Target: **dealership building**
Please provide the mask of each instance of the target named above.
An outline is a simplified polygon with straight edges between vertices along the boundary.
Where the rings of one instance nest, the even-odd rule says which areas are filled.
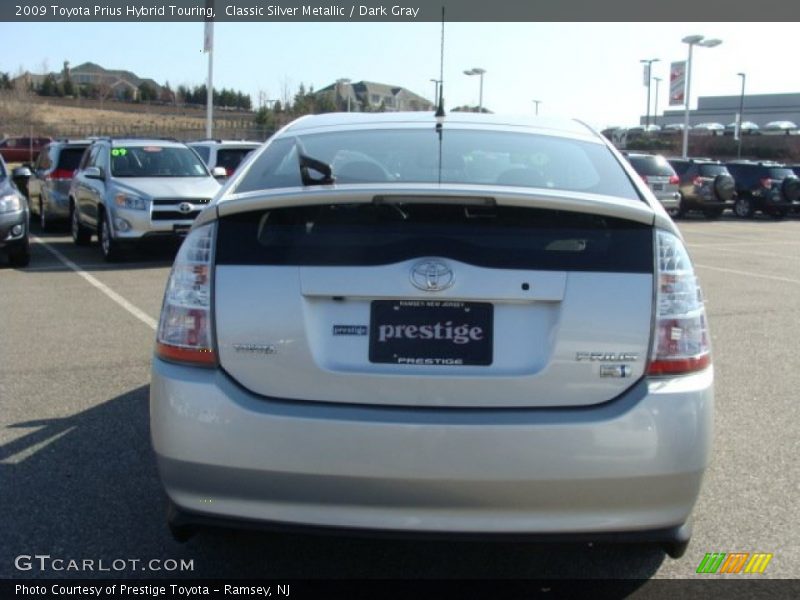
[[[800,126],[800,93],[745,95],[743,105],[743,121],[751,121],[762,127],[771,121],[791,121]],[[727,125],[735,121],[735,116],[739,111],[741,95],[715,96],[699,97],[696,109],[689,111],[689,122],[691,126],[701,123],[715,122]],[[660,126],[684,122],[684,107],[666,110],[662,114],[655,117],[651,116],[650,121]],[[642,116],[640,120],[640,124],[645,124],[646,117]]]

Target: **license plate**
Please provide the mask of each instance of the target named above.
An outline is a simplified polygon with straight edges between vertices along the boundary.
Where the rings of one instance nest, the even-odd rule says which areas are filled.
[[[371,304],[369,351],[369,360],[373,363],[446,366],[491,365],[493,358],[493,304],[487,303],[429,300],[375,300]]]
[[[664,187],[664,185],[663,184],[655,183],[651,185],[653,186],[652,187],[653,191],[663,191]]]

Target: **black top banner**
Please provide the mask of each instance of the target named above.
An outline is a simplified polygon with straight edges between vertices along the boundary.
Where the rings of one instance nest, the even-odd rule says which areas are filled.
[[[0,3],[0,21],[15,22],[172,22],[214,20],[224,22],[399,22],[406,21],[429,22],[442,20],[442,6],[446,8],[445,19],[451,22],[554,22],[661,22],[684,21],[735,22],[800,21],[800,4],[783,0],[761,0],[757,3],[721,2],[717,0],[672,0],[668,2],[643,2],[639,0],[455,0],[448,0],[442,4],[424,0],[362,0],[352,1],[254,0],[46,0],[41,1],[19,0]]]

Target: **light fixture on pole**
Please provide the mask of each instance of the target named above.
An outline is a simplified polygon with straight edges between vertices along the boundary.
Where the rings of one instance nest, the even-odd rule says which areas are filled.
[[[442,80],[438,79],[431,78],[430,81],[435,83],[435,87],[434,100],[433,102],[434,106],[437,104],[439,95],[439,86]]]
[[[532,101],[535,105],[535,115],[538,116],[539,112],[539,105],[543,102],[540,100],[532,100]]]
[[[688,158],[688,141],[690,96],[691,75],[692,61],[692,51],[694,45],[710,48],[717,46],[723,42],[718,39],[706,39],[701,35],[693,35],[682,38],[682,42],[688,44],[689,48],[688,52],[686,82],[685,109],[682,148],[682,158]]]
[[[647,103],[645,127],[645,132],[649,126],[650,114],[650,103],[651,81],[651,73],[652,63],[661,61],[657,57],[652,59],[644,59],[640,60],[640,63],[645,64],[644,75],[644,83],[647,88]]]
[[[654,102],[655,105],[654,110],[654,116],[653,120],[655,125],[658,125],[657,121],[658,113],[658,105],[659,85],[662,80],[662,78],[657,77],[653,77],[653,79],[656,83],[655,95]]]
[[[741,72],[736,74],[741,78],[741,90],[739,108],[737,127],[738,143],[737,154],[737,158],[741,158],[742,144],[742,139],[743,135],[742,126],[744,120],[743,115],[743,106],[745,91],[746,74]]]
[[[483,77],[486,72],[486,70],[482,68],[473,68],[465,71],[464,70],[464,74],[470,76],[475,75],[479,75],[480,79],[479,96],[479,103],[478,112],[482,114],[483,104]]]

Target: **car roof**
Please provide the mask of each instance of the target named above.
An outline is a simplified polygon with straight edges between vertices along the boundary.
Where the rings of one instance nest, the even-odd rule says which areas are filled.
[[[173,139],[153,138],[126,138],[102,138],[92,141],[97,142],[107,142],[114,146],[118,146],[122,145],[130,147],[149,146],[181,147],[185,147],[184,143]]]
[[[251,146],[256,147],[260,146],[263,142],[261,142],[250,140],[226,140],[216,139],[214,140],[198,140],[187,142],[185,143],[190,146],[209,145],[220,145],[243,146]]]
[[[502,115],[483,113],[459,112],[446,113],[442,126],[457,125],[484,126],[488,129],[500,127],[518,127],[541,133],[558,134],[605,140],[602,136],[580,120],[567,118]],[[344,128],[377,125],[393,126],[397,128],[427,124],[435,125],[436,121],[434,113],[429,111],[419,111],[401,112],[366,113],[361,112],[327,113],[302,117],[289,124],[282,132],[295,134],[315,129],[340,127]]]

